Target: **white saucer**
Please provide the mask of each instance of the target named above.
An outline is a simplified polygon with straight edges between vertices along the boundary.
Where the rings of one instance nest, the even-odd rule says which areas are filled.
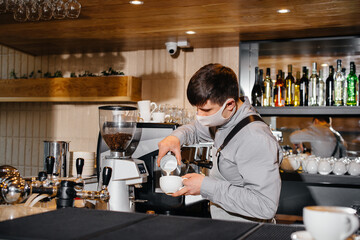
[[[291,239],[294,240],[315,240],[310,234],[309,232],[305,231],[298,231],[291,234]]]

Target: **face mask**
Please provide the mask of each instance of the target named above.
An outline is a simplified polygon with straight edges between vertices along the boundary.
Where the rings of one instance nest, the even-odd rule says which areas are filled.
[[[224,118],[222,115],[223,112],[229,99],[227,100],[226,100],[222,107],[215,113],[209,116],[202,116],[196,115],[197,120],[200,124],[208,127],[212,127],[219,126],[223,125],[228,122],[235,112],[236,111],[236,107],[233,109],[231,114],[228,118]]]

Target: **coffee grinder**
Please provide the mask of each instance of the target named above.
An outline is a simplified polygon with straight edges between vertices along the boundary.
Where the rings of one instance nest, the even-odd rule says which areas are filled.
[[[101,167],[111,167],[113,170],[112,176],[108,186],[108,190],[110,194],[109,210],[130,212],[134,210],[130,200],[129,186],[143,183],[147,181],[148,172],[144,161],[131,158],[131,154],[127,154],[127,150],[136,132],[137,108],[128,106],[103,106],[99,108],[99,116],[100,132],[104,141],[110,149],[110,155],[106,156]]]

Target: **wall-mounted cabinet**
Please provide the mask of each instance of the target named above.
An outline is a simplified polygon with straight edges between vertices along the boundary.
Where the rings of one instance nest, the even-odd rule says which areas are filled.
[[[90,77],[68,78],[50,78],[28,79],[4,79],[0,80],[0,102],[101,102],[124,101],[137,101],[141,100],[141,79],[136,77],[128,76],[107,76],[105,77]]]

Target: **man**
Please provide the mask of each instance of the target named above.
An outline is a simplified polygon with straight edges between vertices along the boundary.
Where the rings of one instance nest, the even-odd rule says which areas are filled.
[[[346,144],[344,140],[338,132],[334,130],[331,126],[331,117],[314,117],[311,125],[306,128],[301,130],[295,131],[290,135],[290,139],[291,143],[299,145],[300,149],[303,149],[303,143],[310,143],[311,147],[311,153],[316,156],[323,157],[329,157],[333,156],[339,158],[346,156]]]
[[[251,115],[259,116],[246,97],[244,101],[239,99],[239,85],[235,74],[231,69],[219,64],[208,64],[201,68],[192,76],[187,89],[187,97],[190,103],[197,108],[197,119],[193,123],[179,127],[169,136],[159,142],[159,148],[158,165],[163,156],[169,151],[174,153],[180,165],[181,159],[180,146],[184,144],[191,144],[214,141],[214,146],[219,152],[213,156],[213,165],[209,177],[194,173],[183,176],[184,187],[172,196],[189,195],[200,195],[211,202],[210,210],[213,219],[267,222],[273,218],[277,210],[281,186],[281,182],[279,174],[279,160],[281,153],[279,145],[266,124],[261,121],[250,122],[234,135],[226,145],[224,140],[239,122]],[[225,145],[220,149],[221,144]]]

